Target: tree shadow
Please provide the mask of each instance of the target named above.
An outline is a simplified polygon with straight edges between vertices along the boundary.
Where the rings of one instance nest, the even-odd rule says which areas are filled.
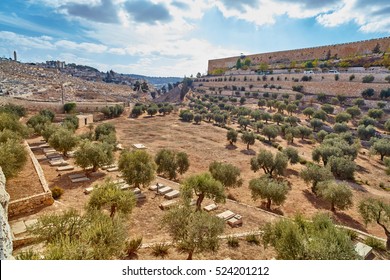
[[[236,150],[237,148],[237,146],[229,144],[225,146],[226,149],[231,150]]]
[[[244,149],[240,151],[242,153],[246,155],[256,155],[256,152],[255,151],[251,149],[247,150],[248,149]]]
[[[267,202],[263,201],[260,206],[257,207],[265,211],[279,215],[284,216],[284,214],[282,210],[281,211],[279,207],[276,208],[273,208],[273,206],[271,203],[271,209],[267,209],[266,204],[266,203]]]
[[[288,145],[288,146],[297,147],[303,147],[303,145],[298,145],[298,144],[294,142],[294,143],[289,142]]]
[[[347,214],[343,212],[339,212],[335,211],[337,212],[333,212],[333,216],[338,223],[349,227],[357,229],[364,232],[367,232],[366,228],[358,221]]]
[[[303,193],[306,198],[315,208],[320,209],[325,209],[329,210],[330,208],[330,204],[316,197],[317,196],[308,190],[303,190]]]
[[[299,176],[299,172],[295,170],[287,168],[285,172],[285,176],[288,177],[294,176],[298,177]]]

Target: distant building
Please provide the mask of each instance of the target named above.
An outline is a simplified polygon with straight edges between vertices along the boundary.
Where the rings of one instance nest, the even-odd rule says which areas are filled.
[[[89,115],[77,115],[76,117],[78,118],[79,128],[86,126],[88,126],[88,125],[93,123],[93,115],[91,114],[87,114]]]
[[[46,67],[50,68],[54,68],[61,69],[65,68],[65,61],[60,61],[56,60],[58,61],[46,61]]]

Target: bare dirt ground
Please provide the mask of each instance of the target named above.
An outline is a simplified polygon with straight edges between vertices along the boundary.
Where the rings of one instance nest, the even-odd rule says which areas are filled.
[[[13,178],[7,180],[6,185],[7,191],[10,196],[10,200],[13,201],[26,197],[41,193],[43,192],[43,188],[40,182],[30,157],[28,157],[27,162],[20,173],[19,173],[17,177]]]

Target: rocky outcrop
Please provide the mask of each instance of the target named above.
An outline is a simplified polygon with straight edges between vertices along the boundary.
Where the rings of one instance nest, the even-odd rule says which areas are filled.
[[[2,170],[0,166],[0,221],[1,225],[0,236],[0,259],[2,260],[12,258],[12,252],[13,248],[12,241],[12,234],[8,220],[8,206],[10,198],[9,194],[5,190],[6,179]]]

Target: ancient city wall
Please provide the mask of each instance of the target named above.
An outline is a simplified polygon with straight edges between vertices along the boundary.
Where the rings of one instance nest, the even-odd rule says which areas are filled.
[[[42,186],[42,193],[31,196],[10,202],[8,209],[9,219],[19,215],[32,213],[39,209],[44,208],[42,207],[48,206],[54,203],[51,192],[49,188],[42,169],[40,165],[35,156],[26,141],[25,143],[25,147],[33,163],[35,169],[38,175],[40,182]]]
[[[375,39],[363,41],[348,43],[331,45],[309,48],[275,52],[259,54],[247,55],[246,57],[251,59],[253,65],[262,63],[273,64],[284,64],[289,65],[291,61],[305,61],[317,59],[321,60],[325,58],[330,50],[330,57],[344,58],[351,56],[370,54],[378,43],[381,51],[390,51],[390,37]],[[209,60],[208,65],[208,74],[217,69],[229,69],[235,65],[239,56]]]

